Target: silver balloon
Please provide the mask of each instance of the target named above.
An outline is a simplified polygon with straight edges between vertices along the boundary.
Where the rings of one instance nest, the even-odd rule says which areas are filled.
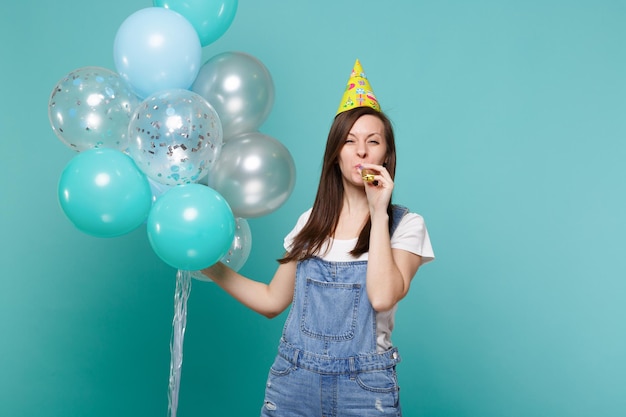
[[[172,89],[149,96],[137,108],[128,127],[130,139],[128,149],[130,155],[145,174],[152,179],[166,185],[178,185],[197,182],[200,178],[208,173],[210,165],[218,158],[223,143],[221,125],[218,115],[209,103],[199,95],[188,90]]]
[[[228,202],[235,217],[250,218],[262,216],[270,213],[280,207],[287,199],[293,190],[295,183],[295,165],[292,157],[287,148],[276,139],[258,132],[251,132],[233,137],[224,143],[219,159],[211,166],[207,182],[209,186],[219,192]]]
[[[221,120],[225,142],[237,134],[256,131],[268,117],[274,102],[274,85],[270,74],[266,67],[256,57],[240,52],[225,52],[215,56],[207,61],[201,68],[190,90],[202,95],[216,110]]]
[[[231,245],[231,246],[226,254],[220,261],[237,272],[246,262],[250,254],[252,242],[251,231],[248,221],[243,218],[236,218],[235,221],[236,225],[235,236]]]
[[[64,144],[78,152],[94,148],[110,148],[122,151],[126,149],[128,140],[127,131],[132,113],[140,102],[139,98],[132,93],[122,80],[118,74],[105,68],[97,67],[83,67],[71,72],[58,82],[51,94],[49,101],[48,114],[51,125],[56,135]]]

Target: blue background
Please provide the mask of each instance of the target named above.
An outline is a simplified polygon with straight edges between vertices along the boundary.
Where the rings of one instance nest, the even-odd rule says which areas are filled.
[[[382,105],[395,123],[399,153],[395,200],[425,216],[438,260],[420,270],[399,309],[394,340],[405,358],[399,367],[405,416],[547,416],[626,416],[626,269],[624,262],[626,151],[626,2],[605,0],[455,1],[241,1],[230,31],[202,51],[206,59],[225,51],[244,51],[264,62],[275,80],[276,102],[261,131],[282,141],[292,153],[298,170],[296,188],[287,203],[270,215],[250,221],[254,249],[242,273],[268,282],[282,252],[282,238],[314,198],[326,134],[355,58],[359,58]],[[134,0],[40,2],[27,0],[5,3],[0,16],[1,121],[0,290],[0,410],[6,416],[154,416],[167,414],[167,386],[175,272],[152,253],[143,227],[123,237],[102,240],[79,233],[64,216],[55,197],[59,174],[75,154],[56,139],[47,119],[48,98],[56,82],[70,71],[85,66],[113,67],[113,38],[123,19],[151,2]],[[262,405],[264,385],[285,316],[270,321],[240,306],[212,283],[192,282],[178,415],[253,416]]]

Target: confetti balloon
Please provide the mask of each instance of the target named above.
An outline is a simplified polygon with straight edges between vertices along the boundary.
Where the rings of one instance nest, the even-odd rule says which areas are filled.
[[[130,138],[128,152],[143,172],[152,179],[166,185],[177,185],[196,182],[206,174],[211,164],[218,158],[222,145],[222,130],[220,121],[214,109],[204,98],[188,90],[175,89],[164,91],[148,97],[137,108],[128,127]]]
[[[252,242],[251,231],[248,221],[243,218],[236,218],[235,220],[236,226],[234,239],[228,251],[220,261],[234,270],[237,271],[245,264],[250,254]]]
[[[97,67],[83,67],[73,71],[60,80],[54,88],[49,99],[48,113],[50,122],[54,132],[63,143],[78,152],[94,148],[110,148],[124,151],[128,143],[127,130],[131,115],[140,101],[128,88],[119,75],[109,69]]]

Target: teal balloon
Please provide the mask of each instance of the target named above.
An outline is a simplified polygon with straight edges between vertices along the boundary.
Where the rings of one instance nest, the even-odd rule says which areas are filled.
[[[80,153],[69,161],[61,175],[58,186],[58,197],[62,210],[70,221],[82,232],[98,237],[114,237],[128,233],[141,225],[146,221],[152,205],[152,193],[147,179],[130,157],[118,150],[106,148],[95,148]]]
[[[117,72],[141,99],[159,91],[169,89],[188,89],[195,79],[201,66],[202,48],[197,33],[190,22],[177,12],[159,7],[150,7],[139,10],[127,17],[118,29],[114,41],[114,61]]]
[[[148,239],[154,251],[164,262],[173,267],[182,270],[199,270],[215,264],[226,254],[233,241],[235,233],[235,220],[232,212],[226,200],[216,191],[209,187],[199,184],[186,184],[176,186],[167,191],[156,200],[148,216],[147,227]]]
[[[179,13],[187,19],[194,27],[199,37],[203,47],[212,43],[221,37],[228,29],[231,25],[236,13],[238,5],[238,0],[154,0],[154,6],[167,8]]]

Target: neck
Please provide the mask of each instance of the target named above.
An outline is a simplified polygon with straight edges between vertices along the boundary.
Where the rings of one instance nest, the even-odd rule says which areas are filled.
[[[344,189],[344,192],[342,208],[342,212],[347,214],[351,216],[356,215],[362,215],[369,211],[368,203],[366,195],[363,189],[347,188],[349,189]]]

